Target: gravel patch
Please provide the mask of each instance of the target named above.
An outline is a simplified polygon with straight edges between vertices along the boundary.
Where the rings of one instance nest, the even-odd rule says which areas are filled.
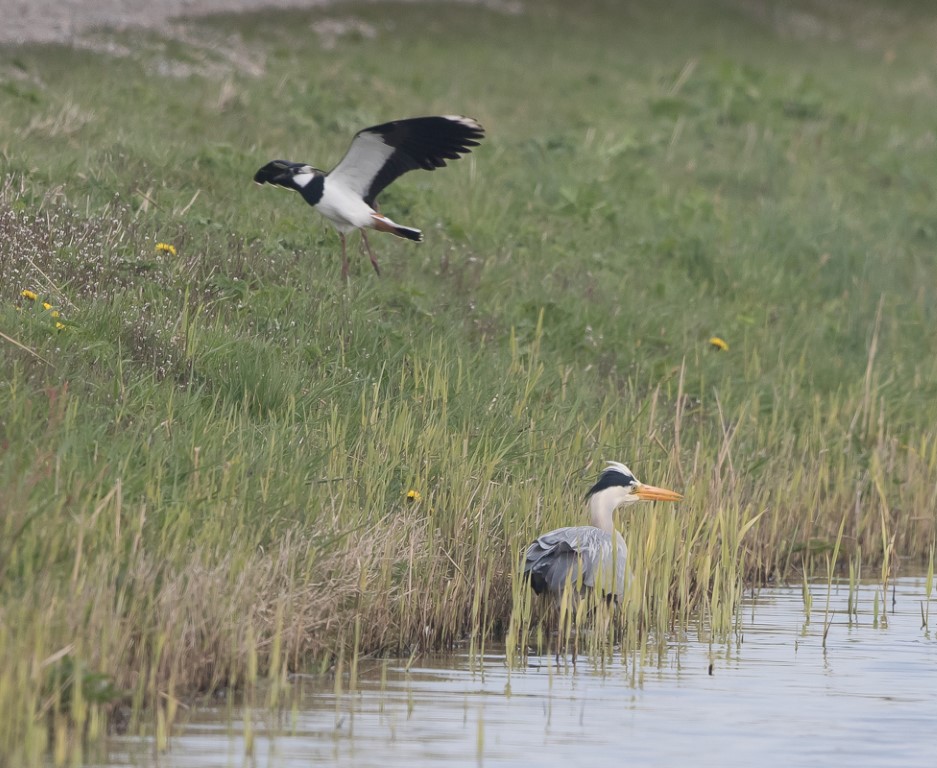
[[[75,43],[90,31],[101,28],[122,29],[133,27],[159,27],[176,18],[201,16],[222,12],[241,12],[277,8],[303,8],[324,7],[338,4],[336,0],[0,0],[0,44],[39,42]],[[520,0],[456,0],[512,14],[521,12]]]
[[[91,30],[102,28],[121,29],[133,27],[155,27],[163,25],[172,18],[198,16],[227,11],[236,12],[278,7],[295,8],[325,6],[328,0],[0,0],[0,43],[52,42],[67,43],[74,42]]]

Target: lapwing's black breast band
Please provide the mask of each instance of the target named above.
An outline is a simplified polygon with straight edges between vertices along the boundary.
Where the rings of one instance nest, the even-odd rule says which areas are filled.
[[[317,173],[304,187],[298,188],[306,202],[313,206],[317,205],[323,197],[325,178],[325,174]]]

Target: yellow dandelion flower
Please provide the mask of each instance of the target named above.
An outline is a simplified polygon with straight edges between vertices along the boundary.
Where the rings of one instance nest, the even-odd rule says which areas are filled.
[[[56,330],[61,331],[66,329],[68,327],[63,323],[59,321],[58,320],[55,324],[55,326]]]
[[[59,318],[60,316],[60,312],[56,310],[52,310],[50,314],[52,318]]]
[[[406,497],[408,501],[413,502],[417,502],[421,500],[421,496],[420,492],[414,489],[412,489],[407,492]]]
[[[48,311],[53,309],[53,305],[47,302],[43,302],[43,308]]]
[[[155,249],[158,252],[163,252],[168,253],[173,256],[177,255],[176,247],[169,243],[160,242],[156,244]]]
[[[31,290],[25,289],[21,291],[21,296],[31,301],[36,301],[38,298],[38,294]]]
[[[714,336],[709,339],[709,344],[716,349],[722,351],[728,351],[729,347],[728,343],[720,337]]]

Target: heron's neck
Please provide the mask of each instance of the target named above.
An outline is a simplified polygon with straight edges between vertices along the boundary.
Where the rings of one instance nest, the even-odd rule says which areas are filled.
[[[614,532],[613,514],[616,508],[622,501],[621,496],[612,489],[605,489],[594,494],[588,499],[592,525],[610,534]]]

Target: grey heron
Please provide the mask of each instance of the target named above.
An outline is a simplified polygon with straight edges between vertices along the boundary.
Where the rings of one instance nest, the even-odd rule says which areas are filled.
[[[614,526],[613,513],[619,506],[640,501],[677,501],[683,498],[678,492],[641,483],[623,463],[610,462],[586,495],[592,524],[560,528],[541,535],[526,550],[524,573],[536,594],[546,593],[559,602],[567,588],[573,590],[572,596],[575,601],[589,589],[599,590],[603,597],[613,600],[624,593],[627,570],[627,551],[624,539]]]
[[[359,229],[376,274],[381,273],[365,234],[365,229],[374,229],[418,242],[424,238],[420,230],[398,224],[377,210],[376,197],[390,184],[404,173],[415,169],[433,170],[471,151],[484,136],[484,128],[474,119],[462,116],[448,115],[419,117],[394,121],[363,129],[356,134],[342,160],[328,173],[307,164],[275,159],[258,170],[253,180],[260,185],[267,183],[299,192],[307,203],[317,209],[338,230],[342,247],[342,277],[347,278],[346,234]]]

